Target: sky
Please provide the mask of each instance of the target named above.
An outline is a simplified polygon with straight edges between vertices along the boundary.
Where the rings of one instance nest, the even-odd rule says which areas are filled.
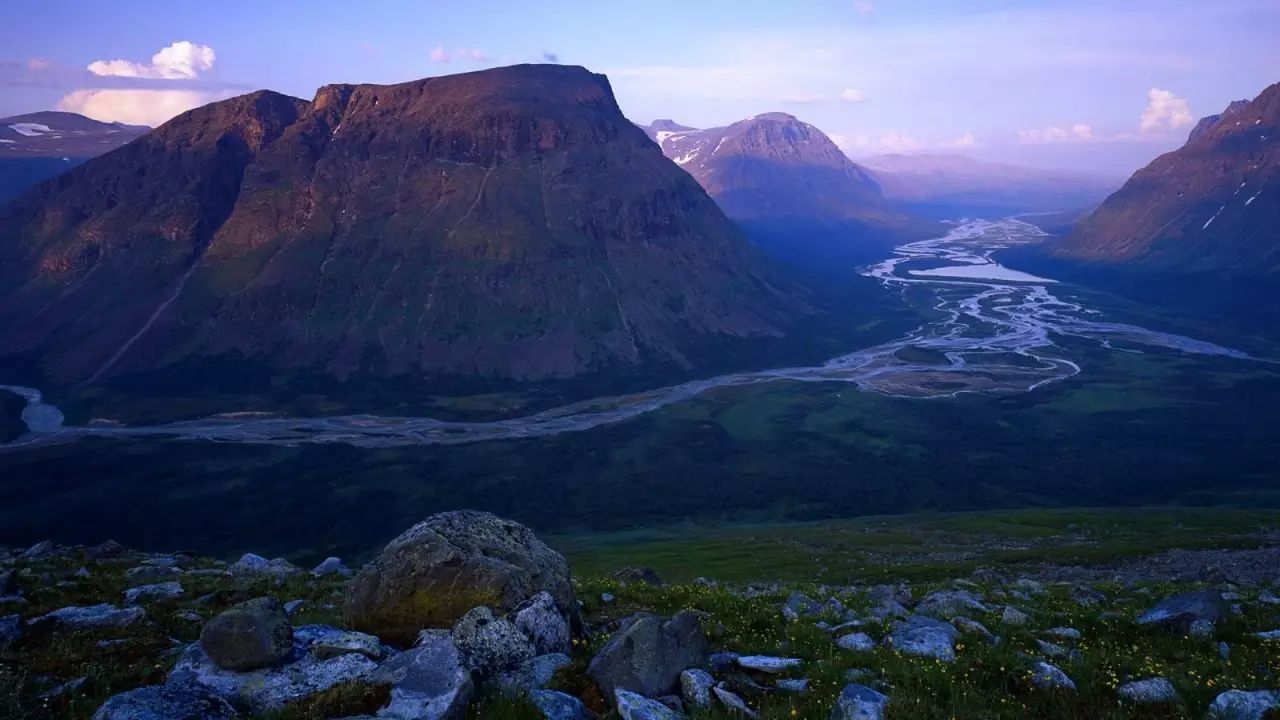
[[[0,116],[59,108],[106,120],[155,125],[191,107],[263,87],[310,99],[321,85],[340,82],[392,83],[513,63],[550,62],[580,65],[608,75],[624,113],[638,123],[666,117],[694,127],[715,127],[765,112],[786,111],[820,128],[853,157],[892,152],[949,152],[1008,162],[1122,177],[1182,142],[1197,118],[1220,111],[1233,99],[1250,99],[1280,78],[1280,0],[1025,0],[799,0],[493,1],[476,0],[252,2],[74,2],[47,0],[8,7],[0,31]]]

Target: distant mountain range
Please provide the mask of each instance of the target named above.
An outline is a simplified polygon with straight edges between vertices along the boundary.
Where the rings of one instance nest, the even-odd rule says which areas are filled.
[[[1217,278],[1275,276],[1280,272],[1280,83],[1268,87],[1255,100],[1233,102],[1224,113],[1201,120],[1183,147],[1163,155],[1138,172],[1078,226],[1070,236],[1052,249],[1056,258],[1136,272],[1176,275],[1209,275]]]
[[[100,122],[75,113],[44,111],[0,119],[0,204],[44,179],[63,172],[87,160],[124,145],[148,131],[148,127]]]
[[[532,380],[695,366],[736,356],[745,343],[780,337],[808,308],[779,288],[770,268],[690,176],[666,160],[644,133],[622,116],[606,78],[576,67],[525,65],[383,86],[329,85],[310,102],[265,90],[189,111],[117,151],[85,163],[0,210],[0,363],[18,375],[59,383],[85,383],[147,373],[210,382],[211,367],[238,381],[303,375],[346,381],[362,378],[466,378]]]
[[[824,251],[878,254],[893,232],[900,231],[908,221],[889,207],[876,181],[864,169],[849,159],[822,130],[785,113],[766,113],[719,128],[694,129],[669,120],[658,120],[644,129],[666,155],[696,179],[726,213],[775,254],[786,256]]]
[[[1099,203],[1121,183],[1120,179],[986,161],[962,155],[937,153],[933,154],[893,154],[870,156],[859,160],[881,187],[885,197],[904,211],[935,218],[950,218],[966,215],[991,216],[1033,212],[1070,211],[1091,208]]]

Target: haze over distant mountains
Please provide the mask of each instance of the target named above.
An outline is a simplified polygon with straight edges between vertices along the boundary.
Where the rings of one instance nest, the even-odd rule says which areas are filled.
[[[4,364],[59,383],[95,381],[135,373],[197,368],[232,360],[239,377],[256,368],[334,378],[377,377],[565,378],[595,372],[663,367],[686,368],[735,353],[743,342],[779,337],[806,308],[776,287],[770,270],[708,196],[620,113],[607,79],[576,66],[513,66],[388,86],[331,84],[309,102],[265,90],[189,111],[117,152],[92,160],[0,210],[0,332]]]
[[[147,132],[149,127],[100,122],[75,113],[45,111],[0,118],[0,204],[42,180],[60,173],[90,158],[106,153],[127,143]]]
[[[1235,102],[1221,114],[1200,121],[1183,147],[1161,156],[1137,173],[1077,227],[1071,236],[1052,250],[1057,258],[1118,269],[1174,275],[1211,275],[1217,277],[1275,276],[1280,270],[1280,83],[1276,83],[1249,102]]]

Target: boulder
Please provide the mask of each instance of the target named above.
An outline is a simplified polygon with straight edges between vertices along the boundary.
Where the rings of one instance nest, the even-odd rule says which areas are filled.
[[[318,659],[323,660],[344,654],[357,653],[376,661],[381,660],[387,653],[376,637],[359,632],[342,630],[322,625],[305,625],[292,629],[295,642],[303,644]]]
[[[893,629],[885,639],[885,644],[889,647],[907,654],[933,658],[946,662],[954,661],[955,657],[954,644],[960,632],[950,624],[926,617],[914,615],[895,624]]]
[[[967,590],[939,590],[930,593],[924,597],[916,607],[915,612],[919,614],[949,620],[957,616],[971,612],[986,613],[989,609],[976,594]]]
[[[567,652],[570,648],[571,641],[569,625],[550,594],[544,591],[537,594],[520,605],[515,612],[513,621],[515,625],[532,643],[538,654],[559,653]]]
[[[1178,694],[1172,683],[1166,678],[1160,677],[1130,682],[1120,686],[1116,691],[1118,696],[1123,700],[1137,704],[1177,704],[1180,700]]]
[[[422,628],[449,627],[473,608],[486,605],[503,613],[515,610],[520,604],[543,590],[549,593],[562,613],[570,611],[573,601],[567,562],[523,525],[484,512],[458,511],[434,515],[406,531],[387,545],[376,559],[362,568],[348,587],[343,610],[348,626],[377,635],[388,642],[408,644]]]
[[[124,593],[124,600],[127,605],[135,605],[141,602],[169,599],[179,596],[184,592],[180,583],[176,582],[163,583],[144,585],[127,589]]]
[[[5,651],[17,642],[23,632],[21,616],[15,614],[0,618],[0,651]]]
[[[499,674],[492,679],[490,685],[503,692],[517,694],[545,688],[551,681],[558,670],[571,664],[572,660],[567,655],[560,653],[552,653],[534,657],[515,668]]]
[[[868,633],[856,632],[842,636],[836,640],[837,646],[846,650],[860,652],[866,652],[875,649],[875,641]]]
[[[1210,705],[1205,720],[1263,720],[1268,717],[1270,711],[1280,709],[1280,690],[1265,690],[1251,691],[1231,690],[1219,694]]]
[[[26,549],[21,555],[22,559],[30,561],[46,559],[52,557],[57,554],[57,549],[53,542],[49,540],[44,540]]]
[[[1079,641],[1082,637],[1081,631],[1068,627],[1055,627],[1044,631],[1044,635],[1060,640],[1074,642]]]
[[[483,677],[490,677],[502,671],[514,668],[536,656],[536,650],[530,640],[509,620],[496,617],[488,607],[477,607],[464,615],[452,629],[452,638],[460,653],[463,665]]]
[[[372,682],[391,685],[390,702],[377,713],[379,717],[401,720],[460,720],[464,718],[474,690],[471,674],[462,664],[460,654],[448,631],[434,630],[421,633],[417,646],[396,655],[379,666],[371,678]]]
[[[65,627],[75,629],[113,627],[118,628],[129,626],[143,619],[145,615],[144,609],[136,607],[121,608],[108,604],[100,604],[92,606],[72,606],[59,609],[29,621],[29,624],[51,623]]]
[[[1002,623],[1008,626],[1019,627],[1027,625],[1030,619],[1027,614],[1011,606],[1007,606],[1003,611],[1001,618]]]
[[[320,577],[331,575],[350,576],[351,570],[345,566],[339,558],[330,556],[315,567],[311,572],[313,576]]]
[[[831,720],[883,720],[889,700],[887,696],[861,684],[849,684],[844,687],[837,699],[831,714]]]
[[[688,668],[704,665],[707,659],[707,641],[703,633],[699,615],[692,611],[684,611],[667,620],[645,613],[634,616],[615,633],[589,664],[588,673],[606,698],[615,697],[614,689],[629,690],[652,698],[675,691],[681,672]]]
[[[820,614],[825,610],[823,605],[805,594],[797,591],[790,594],[780,610],[785,618],[791,621]]]
[[[618,687],[612,695],[621,720],[685,720],[685,715],[659,702]]]
[[[711,708],[712,696],[711,691],[717,681],[709,672],[694,668],[683,671],[680,676],[681,696],[685,704],[694,708],[707,709]]]
[[[274,665],[288,658],[293,647],[293,631],[283,607],[276,599],[263,597],[241,603],[216,616],[206,623],[201,630],[200,641],[205,653],[220,667],[227,670],[243,672]]]
[[[952,625],[963,634],[977,637],[987,642],[992,643],[996,642],[996,637],[984,624],[969,618],[962,616],[958,616],[952,619]]]
[[[1031,681],[1037,687],[1043,689],[1053,689],[1076,690],[1076,685],[1060,668],[1046,662],[1037,662],[1033,667]]]
[[[551,690],[535,690],[529,694],[529,699],[539,711],[545,720],[590,720],[595,717],[579,699],[565,693]]]
[[[794,668],[800,667],[802,660],[795,658],[788,658],[760,655],[738,656],[735,662],[740,667],[744,669],[767,674],[778,674]]]
[[[751,709],[741,697],[730,691],[719,686],[714,686],[712,690],[722,706],[726,709],[730,715],[752,718],[758,717],[756,713]]]
[[[641,584],[653,586],[661,586],[664,584],[662,580],[655,571],[648,567],[632,566],[617,571],[613,573],[612,577],[620,582],[630,584]]]
[[[808,678],[784,678],[776,681],[775,686],[778,690],[789,693],[802,694],[807,692],[810,682]]]
[[[239,717],[238,713],[226,700],[204,687],[187,683],[174,683],[165,685],[143,687],[113,696],[106,701],[93,716],[93,720],[233,720]]]
[[[1155,606],[1139,615],[1136,620],[1138,624],[1167,627],[1183,633],[1188,632],[1192,624],[1202,620],[1215,624],[1229,615],[1230,609],[1228,603],[1218,591],[1204,590],[1167,597]]]

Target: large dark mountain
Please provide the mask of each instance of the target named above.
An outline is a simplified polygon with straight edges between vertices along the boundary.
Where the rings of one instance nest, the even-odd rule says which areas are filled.
[[[791,256],[830,251],[880,255],[888,235],[903,228],[905,220],[889,208],[877,183],[865,170],[850,160],[823,131],[784,113],[767,113],[720,128],[692,129],[664,119],[655,122],[645,129],[666,155],[692,175],[718,203],[723,210],[776,255]]]
[[[63,172],[85,161],[128,143],[148,131],[146,127],[96,121],[75,113],[44,111],[0,119],[0,204],[43,180]]]
[[[320,89],[311,103],[264,90],[189,111],[132,143],[47,182],[0,213],[0,360],[15,374],[61,384],[178,373],[205,379],[204,367],[328,378],[564,378],[603,372],[689,367],[730,356],[748,342],[782,335],[805,308],[773,287],[769,270],[706,194],[621,114],[605,77],[567,66],[516,66],[387,86],[338,84]]]
[[[1057,258],[1137,272],[1171,275],[1230,277],[1275,277],[1280,271],[1280,83],[1267,88],[1256,99],[1242,105],[1235,103],[1215,121],[1202,122],[1183,147],[1161,156],[1139,171],[1052,250]]]

